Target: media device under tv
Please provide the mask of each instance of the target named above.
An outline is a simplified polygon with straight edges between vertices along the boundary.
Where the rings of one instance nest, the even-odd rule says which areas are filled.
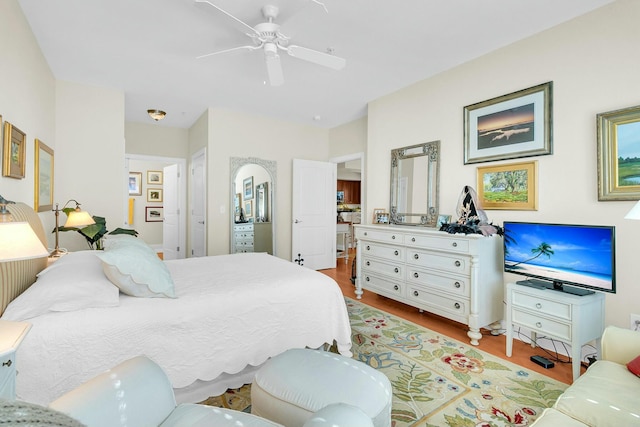
[[[616,293],[615,266],[615,226],[577,225],[519,222],[508,221],[503,223],[504,231],[504,272],[527,276],[527,280],[517,281],[518,284],[561,291],[578,295],[587,295],[595,291]]]

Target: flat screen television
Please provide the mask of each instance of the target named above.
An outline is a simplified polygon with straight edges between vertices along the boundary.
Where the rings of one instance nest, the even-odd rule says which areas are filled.
[[[616,293],[615,256],[615,226],[549,224],[545,223],[513,222],[508,221],[503,223],[504,231],[504,272],[527,276],[527,280],[516,282],[519,284],[562,291],[578,295],[586,295],[595,291]]]

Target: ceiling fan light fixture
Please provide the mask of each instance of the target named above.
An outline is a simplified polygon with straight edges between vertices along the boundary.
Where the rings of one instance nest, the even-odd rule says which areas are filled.
[[[152,119],[156,121],[158,121],[164,119],[166,115],[166,112],[156,109],[148,109],[147,112]]]

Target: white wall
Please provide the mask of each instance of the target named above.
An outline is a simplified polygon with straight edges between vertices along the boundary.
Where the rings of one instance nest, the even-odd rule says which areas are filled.
[[[277,235],[276,254],[280,258],[291,259],[291,202],[292,180],[292,159],[325,160],[329,159],[328,138],[328,130],[274,120],[259,116],[219,109],[209,109],[208,176],[208,255],[229,254],[230,230],[230,220],[233,208],[230,192],[230,157],[254,157],[277,162],[277,179],[275,191],[275,227]]]
[[[619,0],[610,5],[567,23],[374,101],[369,104],[366,183],[367,212],[364,218],[371,218],[370,206],[388,206],[390,149],[435,140],[442,140],[440,188],[440,213],[455,215],[456,200],[465,184],[476,188],[477,165],[463,165],[463,107],[471,104],[549,81],[554,81],[553,108],[553,155],[523,159],[539,161],[539,209],[535,211],[487,210],[490,220],[499,224],[506,220],[615,225],[617,229],[617,294],[606,296],[606,322],[628,328],[629,313],[639,313],[640,287],[634,265],[637,261],[637,243],[640,239],[640,223],[622,219],[635,202],[597,202],[596,114],[640,104],[638,85],[640,30],[637,19],[640,14],[640,1]],[[496,165],[508,162],[491,162]]]

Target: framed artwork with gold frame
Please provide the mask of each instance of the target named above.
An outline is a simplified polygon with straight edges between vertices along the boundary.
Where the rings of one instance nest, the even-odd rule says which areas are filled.
[[[3,176],[19,179],[23,179],[25,176],[25,162],[26,140],[26,134],[10,123],[5,120],[4,127],[4,138],[3,159],[2,172]]]
[[[34,174],[35,178],[34,201],[35,211],[40,212],[49,211],[53,209],[54,177],[54,151],[36,137],[35,142],[35,170]]]
[[[478,201],[483,209],[490,210],[537,210],[537,161],[513,163],[496,166],[477,167],[477,175]]]
[[[598,201],[605,201],[640,200],[640,141],[637,137],[640,133],[640,106],[636,106],[619,110],[597,114],[598,179]]]

